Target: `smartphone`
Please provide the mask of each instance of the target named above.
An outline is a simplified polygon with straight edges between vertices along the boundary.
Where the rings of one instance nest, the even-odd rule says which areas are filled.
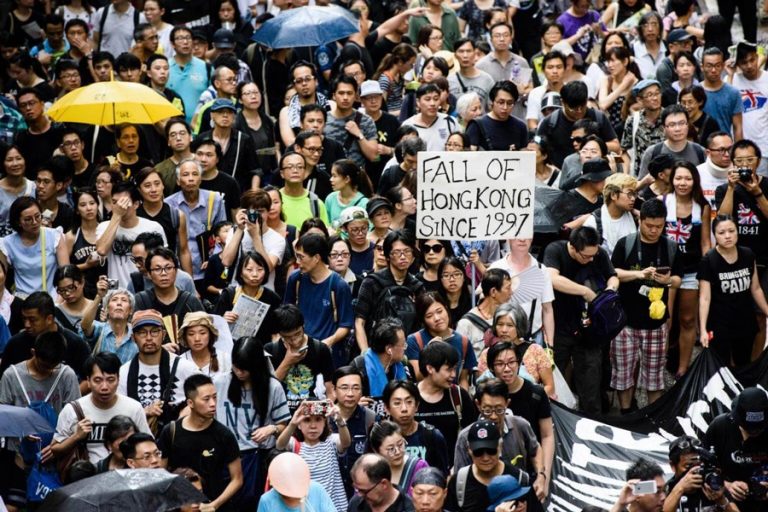
[[[330,407],[330,402],[326,400],[321,401],[309,401],[304,403],[304,415],[321,416],[326,416],[328,411]]]
[[[671,267],[667,266],[664,266],[660,267],[656,267],[656,273],[661,274],[666,274],[671,272]]]
[[[302,347],[296,352],[301,353],[306,353],[308,350],[308,345],[306,345]]]
[[[633,484],[633,495],[638,495],[655,494],[657,491],[657,483],[653,480],[648,481],[643,481]]]

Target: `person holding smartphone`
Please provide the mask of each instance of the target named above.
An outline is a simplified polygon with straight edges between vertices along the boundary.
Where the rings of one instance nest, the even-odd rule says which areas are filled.
[[[664,390],[663,374],[669,323],[669,311],[673,308],[674,294],[671,290],[679,288],[683,272],[683,261],[679,254],[678,244],[663,235],[668,210],[660,199],[652,199],[643,203],[640,212],[639,231],[620,239],[613,250],[612,261],[620,282],[619,291],[627,318],[627,325],[611,343],[610,351],[611,367],[611,387],[617,390],[622,414],[627,414],[637,408],[634,396],[636,385],[647,391],[649,404],[659,398]],[[640,363],[639,380],[635,383],[635,373]]]

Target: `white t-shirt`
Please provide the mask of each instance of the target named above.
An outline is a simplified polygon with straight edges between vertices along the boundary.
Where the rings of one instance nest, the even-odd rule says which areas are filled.
[[[104,434],[107,423],[116,415],[125,415],[132,419],[140,432],[151,434],[143,408],[139,402],[119,393],[115,405],[108,409],[100,409],[93,404],[90,394],[77,400],[83,411],[85,418],[91,420],[93,429],[87,440],[87,447],[89,455],[89,461],[94,464],[108,456],[109,452],[104,443]],[[75,433],[78,421],[77,416],[72,406],[68,404],[61,411],[58,418],[54,440],[60,443],[64,441]]]
[[[214,372],[210,370],[210,363],[198,368],[200,372],[213,378],[219,375],[225,375],[231,372],[231,356],[229,352],[222,352],[216,349],[216,356],[218,363],[218,371]],[[185,351],[180,357],[185,360],[196,366],[192,357],[192,351]]]
[[[617,242],[622,238],[632,233],[637,232],[637,227],[631,212],[626,212],[618,219],[613,219],[608,212],[606,205],[603,205],[600,210],[602,225],[602,242],[601,246],[611,255]],[[597,229],[597,225],[596,220],[593,215],[589,215],[583,225]]]
[[[540,267],[544,282],[544,286],[541,295],[536,301],[532,325],[533,326],[529,326],[530,333],[535,333],[542,329],[542,303],[551,303],[555,300],[551,277],[546,266],[537,262],[535,258],[529,255],[529,266],[525,269],[533,267]],[[490,264],[489,268],[497,268],[506,270],[514,278],[517,274],[511,267],[506,257],[504,257]],[[520,305],[530,319],[532,302],[528,302]]]
[[[755,80],[747,80],[741,72],[734,75],[732,85],[740,92],[743,106],[743,132],[744,138],[754,141],[760,149],[764,159],[768,154],[768,104],[768,72],[760,71],[760,76]]]
[[[727,183],[727,174],[728,170],[714,165],[709,157],[705,162],[696,167],[699,172],[703,196],[710,205],[713,215],[716,215],[715,194],[717,187]]]
[[[127,288],[130,278],[130,274],[138,270],[134,264],[129,258],[131,254],[131,245],[141,233],[152,232],[158,233],[162,236],[163,242],[167,247],[167,242],[164,231],[161,225],[155,221],[137,217],[138,223],[133,228],[125,228],[122,226],[118,226],[111,248],[107,256],[108,266],[108,277],[111,279],[118,279],[121,288]],[[96,235],[97,239],[101,237],[109,225],[109,221],[104,221],[97,226]]]
[[[427,151],[444,151],[446,142],[451,133],[458,131],[458,126],[454,119],[449,120],[447,115],[439,112],[434,122],[429,126],[425,126],[416,124],[418,113],[406,120],[403,125],[408,125],[414,127],[418,132],[421,139],[425,142]]]
[[[150,406],[155,400],[160,400],[163,391],[160,387],[160,365],[146,365],[139,360],[137,391],[139,401],[143,407]],[[200,372],[196,366],[185,358],[181,358],[176,371],[172,399],[173,404],[181,403],[185,399],[183,387],[185,380],[190,376]],[[128,374],[132,360],[120,366],[118,393],[128,396]],[[171,367],[178,356],[171,354],[169,359]]]
[[[529,93],[527,101],[527,105],[526,120],[533,119],[539,121],[542,119],[541,112],[541,103],[543,98],[547,91],[547,85],[545,84],[534,88]]]

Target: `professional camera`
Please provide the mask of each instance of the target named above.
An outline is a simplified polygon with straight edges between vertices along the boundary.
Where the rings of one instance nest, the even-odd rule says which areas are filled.
[[[708,450],[698,445],[695,449],[697,454],[699,465],[698,472],[702,475],[704,483],[709,486],[710,490],[717,492],[724,488],[724,479],[721,471],[718,465],[717,457],[712,447]]]
[[[748,183],[752,181],[752,170],[749,168],[739,168],[737,170],[739,177],[739,181]]]
[[[754,473],[750,478],[748,483],[750,495],[756,499],[763,499],[768,493],[768,488],[760,484],[768,481],[768,465],[764,465]]]

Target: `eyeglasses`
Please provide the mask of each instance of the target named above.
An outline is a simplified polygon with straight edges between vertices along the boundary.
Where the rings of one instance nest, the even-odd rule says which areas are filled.
[[[384,248],[383,249],[383,245],[375,245],[375,250],[378,252],[383,252]]]
[[[235,83],[237,82],[237,78],[235,77],[231,77],[229,78],[225,78],[219,79],[220,81],[230,83]]]
[[[350,252],[345,251],[343,252],[331,252],[329,255],[330,259],[350,258]]]
[[[140,457],[138,458],[143,461],[147,462],[151,460],[152,459],[158,459],[158,460],[162,458],[162,452],[159,450],[155,450],[155,451],[150,453],[146,453]]]
[[[641,96],[640,95],[641,99],[655,99],[660,97],[661,96],[661,92],[650,92]]]
[[[138,257],[131,255],[128,256],[128,257],[131,262],[135,264],[140,263],[138,264],[143,264],[144,262],[144,258],[142,257]]]
[[[580,251],[576,251],[577,255],[581,258],[586,261],[590,261],[594,259],[597,255],[597,253],[588,255]]]
[[[629,198],[635,198],[637,197],[637,193],[633,191],[621,191],[620,194],[624,194],[625,195]]]
[[[364,497],[375,489],[383,480],[379,480],[369,488],[367,489],[361,489],[357,487],[357,486],[353,484],[353,487],[356,493],[361,496]]]
[[[351,392],[349,391],[356,392],[360,392],[362,389],[362,387],[358,385],[342,385],[335,388],[343,393]]]
[[[57,287],[57,292],[61,295],[72,293],[76,290],[77,286],[78,285],[74,284],[74,283],[65,287]]]
[[[192,41],[193,39],[191,35],[184,35],[182,36],[176,36],[174,39],[174,41],[180,42],[187,41]]]
[[[158,336],[164,331],[160,328],[154,327],[156,328],[134,330],[133,332],[134,336],[139,337],[146,337],[149,335],[154,336],[152,337]]]
[[[293,82],[294,84],[298,85],[312,82],[315,79],[314,76],[304,76],[306,77],[302,77],[294,79]]]
[[[515,359],[516,360],[500,361],[495,361],[494,364],[494,368],[512,368],[519,363],[519,361]]]
[[[318,147],[312,147],[308,146],[306,147],[301,148],[306,151],[318,154],[322,153],[323,149],[322,145]]]
[[[462,272],[456,271],[458,272],[448,273],[443,273],[441,276],[442,279],[449,280],[458,280],[462,278],[464,274]]]
[[[282,167],[281,170],[295,170],[304,171],[305,169],[305,165],[303,164],[289,164]]]
[[[404,452],[407,446],[407,442],[405,439],[401,439],[400,441],[393,445],[386,448],[385,451],[388,455],[392,456],[398,453]]]
[[[758,161],[758,157],[754,156],[750,156],[752,157],[742,157],[734,158],[733,160],[736,165],[747,165],[755,163]]]
[[[429,39],[431,41],[443,40],[444,38],[444,36],[442,35],[439,35],[435,36],[430,36]]]
[[[506,407],[498,407],[494,408],[490,407],[480,407],[480,411],[484,417],[489,417],[495,414],[497,416],[504,416],[506,413]]]
[[[729,147],[713,148],[708,148],[709,151],[718,153],[722,154],[726,154],[730,152],[732,147],[733,146],[727,146]]]
[[[408,249],[397,250],[393,250],[390,252],[390,256],[394,258],[408,257],[412,256],[413,252],[412,249],[408,248]]]
[[[61,146],[65,148],[74,147],[78,146],[82,142],[78,141],[65,141],[61,143]]]
[[[61,75],[60,74],[59,79],[64,80],[71,80],[75,79],[80,78],[80,77],[79,73],[65,73]]]
[[[174,266],[172,266],[168,265],[170,266],[158,267],[150,269],[150,272],[156,274],[168,274],[175,270],[177,268]]]
[[[253,91],[245,91],[241,92],[241,96],[245,96],[245,97],[249,96],[253,96],[256,97],[261,95],[260,91],[256,90],[251,90]]]
[[[444,251],[444,246],[441,244],[433,244],[435,245],[424,244],[422,247],[424,252],[427,253],[433,253],[438,254]]]
[[[366,227],[356,227],[354,228],[347,228],[347,232],[351,234],[355,234],[360,235],[368,232],[368,228]]]
[[[18,103],[19,109],[31,108],[38,104],[40,102],[37,100],[31,100],[26,102]]]
[[[688,125],[688,121],[680,121],[676,122],[672,122],[665,124],[665,127],[668,128],[684,127]]]
[[[21,223],[29,225],[30,224],[36,224],[42,221],[42,215],[39,213],[31,217],[26,217],[22,219],[21,218]]]

